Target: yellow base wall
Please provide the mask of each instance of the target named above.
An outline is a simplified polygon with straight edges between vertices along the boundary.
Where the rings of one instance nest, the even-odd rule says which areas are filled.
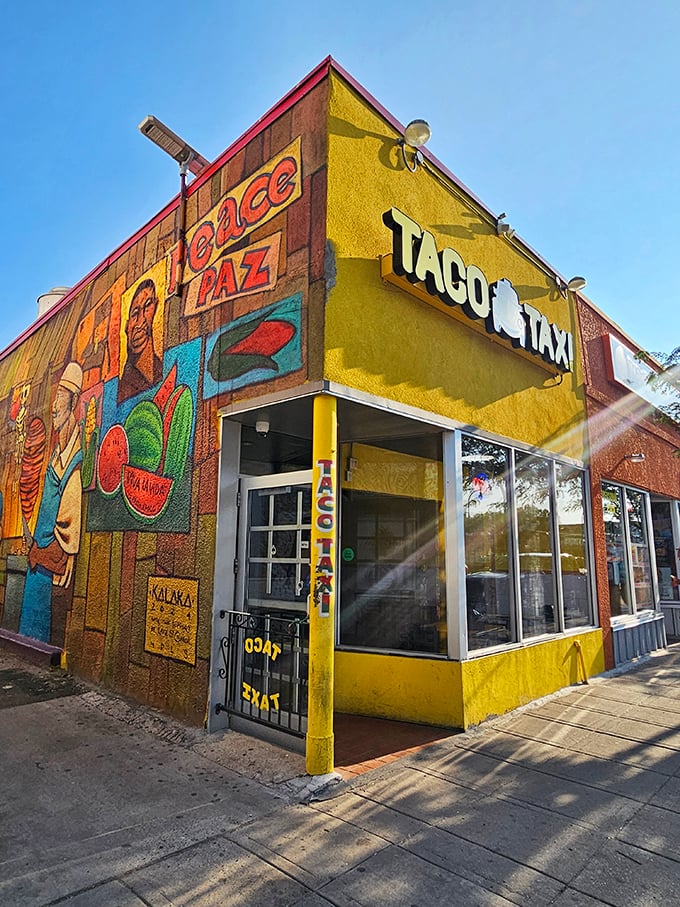
[[[340,712],[450,727],[461,727],[463,719],[462,708],[461,664],[457,662],[392,655],[379,655],[370,653],[335,651],[335,689],[334,702],[335,710]]]
[[[574,644],[579,641],[585,669],[588,678],[605,670],[602,631],[598,629],[577,636],[561,637],[549,641],[462,663],[464,698],[465,727],[470,727],[492,716],[502,714],[566,687],[583,681],[583,671],[579,662],[578,647]]]
[[[601,673],[605,667],[601,629],[597,629],[576,636],[562,637],[550,641],[460,663],[395,655],[337,651],[335,655],[335,710],[340,712],[450,727],[467,728],[495,715],[501,714],[584,680],[576,643],[579,643],[587,677]]]

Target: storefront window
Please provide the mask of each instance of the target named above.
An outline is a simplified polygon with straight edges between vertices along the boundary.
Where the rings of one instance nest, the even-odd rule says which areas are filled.
[[[550,517],[549,465],[547,461],[531,455],[517,453],[515,459],[515,490],[516,494],[522,619],[523,634],[527,637],[556,632],[556,607]]]
[[[677,512],[677,502],[668,500],[652,500],[651,505],[656,565],[660,599],[667,601],[680,601],[680,585],[678,581],[678,568],[676,556],[677,550],[680,543],[674,535],[673,517]]]
[[[341,524],[340,645],[385,650],[446,654],[447,648],[443,538],[443,492],[441,446],[437,436],[438,458],[431,457],[432,437],[426,442],[417,438],[371,446],[363,444],[345,444],[342,449],[343,478]]]
[[[653,608],[653,592],[650,559],[649,540],[647,530],[647,523],[644,507],[646,497],[641,492],[626,490],[633,571],[632,575],[634,588],[635,604],[638,609]]]
[[[515,451],[479,438],[462,436],[462,458],[468,649],[473,650],[510,643],[592,623],[590,601],[583,473],[578,469],[532,454]]]
[[[507,643],[516,639],[513,611],[511,607],[510,576],[509,523],[507,478],[509,466],[509,453],[507,449],[478,438],[464,436],[462,440],[464,525],[468,640],[468,648],[475,649]]]
[[[652,580],[650,548],[646,514],[647,494],[642,492],[609,483],[602,483],[603,514],[605,526],[610,607],[612,617],[633,614],[637,611],[654,607],[654,592]]]
[[[566,629],[590,624],[589,581],[585,517],[583,475],[581,471],[567,465],[558,463],[556,467],[556,492],[557,516],[564,610],[564,621]]]
[[[624,533],[622,490],[617,487],[602,483],[603,512],[605,529],[610,606],[611,616],[618,616],[632,613],[632,597],[628,572],[627,549]]]

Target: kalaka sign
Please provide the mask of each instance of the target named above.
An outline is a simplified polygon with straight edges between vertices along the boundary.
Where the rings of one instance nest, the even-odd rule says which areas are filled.
[[[438,251],[434,236],[394,206],[383,214],[383,222],[392,231],[393,241],[391,260],[382,262],[382,276],[389,281],[392,277],[403,278],[420,291],[415,293],[419,298],[442,307],[454,316],[461,312],[473,323],[482,323],[487,333],[507,340],[515,347],[536,356],[560,371],[571,371],[573,356],[573,339],[571,333],[548,321],[547,317],[528,303],[522,303],[511,282],[505,278],[489,283],[483,271],[474,264],[466,265],[458,252],[448,246]]]

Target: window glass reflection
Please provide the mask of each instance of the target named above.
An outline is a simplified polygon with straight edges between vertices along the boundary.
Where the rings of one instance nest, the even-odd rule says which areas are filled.
[[[432,437],[426,440],[416,438],[383,443],[380,447],[361,444],[343,445],[342,460],[354,464],[343,475],[341,522],[340,644],[355,647],[443,654],[447,653],[443,511],[443,484],[441,456],[436,460],[427,455],[432,449]]]
[[[533,455],[517,453],[515,459],[515,489],[517,514],[522,618],[523,634],[528,637],[554,632],[556,628],[555,588],[550,521],[549,467],[547,461]]]
[[[588,566],[585,520],[583,476],[579,470],[564,464],[556,464],[556,491],[557,515],[564,610],[564,623],[566,628],[589,625],[590,621]]]
[[[635,603],[637,610],[653,607],[654,601],[647,524],[644,504],[645,498],[642,493],[631,489],[626,489],[627,505],[631,549]]]
[[[602,496],[605,531],[610,608],[612,617],[632,613],[633,608],[624,532],[623,515],[623,490],[616,486],[602,482]]]
[[[468,641],[469,649],[477,649],[513,641],[516,637],[511,603],[509,564],[509,523],[507,480],[509,454],[507,449],[478,438],[464,436],[462,440],[463,489]]]
[[[656,500],[651,503],[654,542],[660,599],[668,601],[678,601],[680,597],[680,584],[678,580],[678,568],[676,558],[677,545],[673,533],[672,508],[678,507],[676,502]]]

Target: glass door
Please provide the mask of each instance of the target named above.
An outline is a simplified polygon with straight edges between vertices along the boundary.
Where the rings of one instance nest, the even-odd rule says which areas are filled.
[[[304,616],[307,612],[310,578],[311,482],[311,472],[304,471],[273,476],[246,478],[241,481],[241,517],[238,574],[239,610],[286,616]]]

